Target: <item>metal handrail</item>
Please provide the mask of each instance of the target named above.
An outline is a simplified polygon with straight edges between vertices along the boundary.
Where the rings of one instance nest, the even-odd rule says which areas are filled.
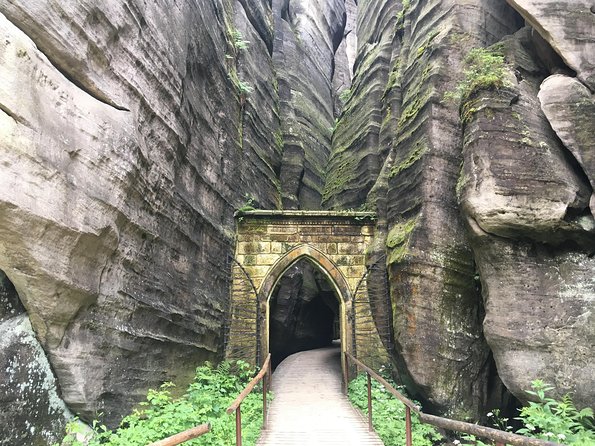
[[[151,443],[146,446],[175,446],[196,438],[200,436],[209,432],[211,428],[210,424],[206,423],[187,430],[158,441]]]
[[[350,361],[365,371],[368,379],[368,421],[369,429],[372,430],[371,376],[381,384],[394,396],[402,402],[406,407],[406,442],[407,446],[412,446],[411,419],[411,411],[414,411],[418,416],[421,422],[448,430],[470,434],[493,441],[498,446],[508,444],[516,446],[563,446],[558,443],[527,437],[509,432],[465,422],[450,419],[432,415],[422,412],[420,407],[399,392],[384,379],[373,370],[349,353],[344,351],[345,359],[344,383],[345,392],[348,392],[349,375],[348,370]]]
[[[246,386],[244,389],[227,409],[227,413],[230,414],[235,411],[236,415],[236,445],[241,446],[242,442],[241,427],[241,405],[243,401],[251,392],[258,383],[262,380],[263,382],[263,429],[266,429],[267,425],[267,383],[270,387],[271,375],[271,363],[270,365],[271,356],[269,352],[260,371]],[[267,379],[262,379],[267,375]]]

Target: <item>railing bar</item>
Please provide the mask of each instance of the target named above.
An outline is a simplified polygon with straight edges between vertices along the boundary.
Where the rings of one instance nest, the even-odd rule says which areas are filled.
[[[524,436],[479,425],[450,419],[439,417],[421,412],[419,415],[421,421],[444,429],[466,433],[490,439],[499,442],[516,446],[563,446],[558,443],[548,441]]]
[[[428,414],[421,412],[420,408],[407,398],[400,393],[380,376],[371,369],[348,352],[345,352],[345,356],[346,364],[348,359],[352,361],[382,384],[389,392],[406,405],[406,407],[415,412],[419,417],[420,421],[434,426],[453,431],[466,433],[489,439],[499,443],[508,444],[515,446],[563,446],[561,444],[549,441],[527,437],[509,432],[465,422],[449,419]]]
[[[349,375],[349,359],[346,352],[344,357],[345,361],[345,367],[343,371],[344,379],[344,391],[345,395],[348,395]]]
[[[262,390],[263,388],[263,430],[267,430],[267,382],[268,380],[266,376],[262,381],[263,383]],[[264,370],[266,370],[267,374],[268,372],[268,368]]]
[[[240,394],[234,401],[227,409],[227,413],[230,414],[239,407],[242,402],[258,383],[268,372],[271,355],[269,353],[259,373],[251,380]]]
[[[187,430],[150,444],[147,446],[175,446],[185,442],[196,438],[204,434],[209,432],[211,428],[210,424],[206,423]]]
[[[385,380],[375,372],[360,361],[347,352],[345,352],[345,355],[348,355],[351,361],[355,362],[361,368],[370,373],[371,376],[379,382],[394,396],[402,402],[417,414],[421,413],[419,407],[410,400],[404,396],[395,389]]]
[[[372,411],[372,404],[371,383],[371,377],[370,373],[367,373],[367,386],[368,408],[368,426],[369,432],[373,432]]]
[[[242,444],[241,420],[241,404],[239,404],[235,410],[236,426],[236,446],[241,446]]]
[[[407,405],[406,408],[406,446],[412,446],[412,431],[411,414],[411,410]]]

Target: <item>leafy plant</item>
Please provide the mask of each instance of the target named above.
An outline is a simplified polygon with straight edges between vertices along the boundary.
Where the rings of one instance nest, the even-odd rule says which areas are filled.
[[[396,26],[397,30],[402,29],[404,25],[404,19],[405,15],[410,7],[411,0],[403,0],[402,3],[402,8],[397,14],[396,19]]]
[[[239,78],[237,72],[233,69],[229,74],[229,78],[236,89],[237,89],[240,96],[245,96],[253,92],[254,90],[250,83],[244,81]]]
[[[244,204],[236,211],[240,212],[245,212],[255,210],[255,198],[248,194],[245,195],[246,200]]]
[[[240,51],[247,50],[249,46],[250,42],[251,41],[244,40],[242,33],[239,30],[235,29],[230,29],[231,39],[232,39],[232,43],[235,49]]]
[[[545,395],[554,388],[539,380],[534,380],[532,384],[532,390],[527,392],[535,397],[538,401],[532,402],[522,408],[518,419],[524,423],[524,427],[517,432],[531,437],[560,442],[570,445],[595,445],[595,426],[593,416],[593,409],[587,408],[578,411],[568,394],[559,401]]]
[[[518,429],[516,433],[535,438],[552,441],[568,445],[586,446],[595,444],[595,428],[592,409],[586,408],[579,411],[574,405],[570,397],[566,395],[559,401],[545,395],[554,388],[539,380],[534,380],[532,384],[532,390],[527,392],[535,397],[537,401],[531,402],[520,410],[518,420],[522,422],[524,427]],[[502,430],[511,430],[507,418],[501,418],[499,411],[495,410],[487,414],[492,419],[494,426]],[[462,435],[462,442],[455,440],[456,444],[480,446],[490,446],[488,441],[483,441],[472,435]]]
[[[385,388],[374,380],[372,386],[372,415],[374,428],[386,446],[405,445],[406,438],[405,423],[405,406],[393,396],[387,392]],[[443,438],[432,426],[420,422],[416,416],[412,413],[412,441],[417,446],[430,446]],[[349,398],[353,405],[367,415],[367,379],[365,374],[361,374],[349,383]],[[394,383],[389,380],[392,386],[397,387]]]
[[[235,416],[226,414],[226,409],[253,376],[253,371],[247,363],[240,361],[232,364],[226,362],[214,367],[208,363],[196,369],[195,378],[181,398],[172,398],[171,389],[176,386],[172,383],[165,383],[158,389],[149,390],[146,401],[140,404],[140,408],[123,418],[119,428],[113,431],[97,423],[93,424],[94,436],[87,442],[88,446],[143,446],[206,422],[211,423],[211,432],[184,444],[191,445],[218,446],[227,446],[235,442]],[[260,433],[262,418],[262,404],[260,396],[254,393],[248,396],[242,404],[242,430],[243,444],[254,445]],[[67,427],[67,434],[60,446],[80,446],[84,444],[76,438],[79,431]]]
[[[506,65],[501,45],[494,45],[489,48],[475,48],[469,51],[465,59],[464,79],[456,86],[455,91],[446,92],[444,96],[444,100],[466,100],[476,91],[483,89],[487,89],[500,88],[506,85]]]
[[[348,101],[352,94],[352,92],[350,88],[345,88],[339,95],[339,99],[344,103]]]

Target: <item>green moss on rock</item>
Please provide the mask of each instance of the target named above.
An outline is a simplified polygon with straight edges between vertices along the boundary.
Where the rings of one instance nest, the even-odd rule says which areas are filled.
[[[424,142],[418,141],[414,147],[414,148],[409,154],[406,159],[396,165],[392,166],[389,174],[389,178],[395,177],[405,170],[413,166],[416,162],[420,160],[427,151],[427,147]]]
[[[386,245],[390,253],[387,262],[388,264],[397,263],[403,260],[406,255],[407,255],[408,251],[410,237],[417,224],[418,217],[416,217],[394,225],[389,232],[386,241]]]

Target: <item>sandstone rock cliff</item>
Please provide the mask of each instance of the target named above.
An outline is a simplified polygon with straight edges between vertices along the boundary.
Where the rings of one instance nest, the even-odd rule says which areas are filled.
[[[592,213],[593,169],[589,146],[593,144],[592,80],[594,15],[585,2],[479,1],[394,1],[368,1],[358,9],[358,50],[350,97],[337,123],[323,203],[330,207],[364,207],[376,209],[379,215],[376,254],[385,246],[393,305],[397,363],[405,370],[410,388],[434,410],[475,418],[490,406],[503,404],[507,389],[524,401],[531,380],[540,378],[555,384],[559,395],[572,391],[581,405],[594,405],[587,363],[592,362],[594,285],[591,260],[595,238]],[[475,89],[459,111],[459,102],[448,99],[472,70],[465,61],[470,50],[497,44],[507,47],[503,88],[490,85]],[[531,26],[509,38],[526,24]]]
[[[505,387],[522,400],[531,378],[553,382],[560,393],[574,391],[581,405],[593,405],[593,335],[594,269],[593,58],[595,15],[587,1],[471,0],[330,0],[195,0],[167,5],[129,0],[98,2],[0,0],[0,163],[0,268],[14,285],[24,309],[18,326],[30,325],[53,370],[66,405],[86,420],[103,411],[112,425],[151,388],[166,380],[187,381],[200,361],[221,358],[234,225],[232,213],[248,199],[261,208],[367,208],[378,212],[378,228],[371,260],[386,255],[394,313],[395,359],[409,386],[430,410],[473,419],[506,396]],[[465,79],[465,58],[470,49],[498,44],[507,61],[502,86],[477,89],[461,103],[444,99]],[[59,429],[66,411],[57,412],[58,425],[44,424],[44,433]],[[14,442],[27,428],[15,428]],[[0,299],[0,315],[8,308]]]
[[[291,207],[319,207],[334,118],[333,73],[348,73],[348,43],[343,43],[343,65],[335,63],[334,52],[344,40],[346,13],[343,1],[310,3],[227,1],[200,0],[170,5],[122,0],[99,3],[84,1],[70,2],[0,1],[0,24],[3,36],[0,52],[0,109],[3,171],[0,180],[0,267],[14,284],[38,338],[58,378],[62,399],[85,420],[103,412],[108,423],[113,425],[147,390],[165,380],[186,381],[200,361],[221,357],[224,317],[228,302],[228,258],[233,248],[233,212],[249,199],[262,208]]]

